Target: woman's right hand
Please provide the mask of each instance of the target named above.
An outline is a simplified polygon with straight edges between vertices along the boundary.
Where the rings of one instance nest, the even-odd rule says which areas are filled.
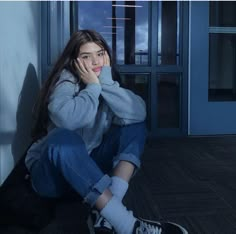
[[[81,61],[78,57],[76,61],[75,59],[74,62],[76,68],[78,72],[80,77],[85,84],[95,83],[99,83],[99,80],[97,76],[94,71],[93,72],[91,68],[89,68],[89,66],[83,61],[82,63]]]

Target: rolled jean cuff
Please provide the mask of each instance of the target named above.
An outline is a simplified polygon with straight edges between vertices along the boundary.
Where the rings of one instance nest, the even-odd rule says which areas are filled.
[[[120,161],[127,161],[135,165],[137,169],[139,169],[141,165],[140,159],[136,156],[134,154],[128,153],[130,154],[122,153],[120,154],[116,157],[115,158],[113,162],[113,167],[117,167],[116,166],[119,162]]]
[[[84,201],[92,206],[94,206],[99,196],[109,187],[110,187],[111,183],[111,179],[108,175],[104,175],[91,189],[91,190],[86,196],[84,199]]]

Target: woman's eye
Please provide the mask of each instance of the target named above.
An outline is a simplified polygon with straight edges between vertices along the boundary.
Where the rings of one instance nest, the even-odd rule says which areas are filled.
[[[100,52],[99,54],[98,52],[98,56],[103,56],[104,54],[104,52]]]
[[[90,58],[88,57],[90,56],[82,56],[82,59],[86,59],[85,60]]]

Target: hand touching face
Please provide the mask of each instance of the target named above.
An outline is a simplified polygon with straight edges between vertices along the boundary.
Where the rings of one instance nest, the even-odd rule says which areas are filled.
[[[94,83],[99,83],[99,81],[98,77],[94,71],[88,66],[86,62],[78,58],[74,62],[75,66],[83,83],[87,84]]]
[[[85,84],[92,83],[99,83],[98,77],[100,74],[103,66],[110,66],[110,59],[108,53],[101,47],[95,43],[91,42],[89,42],[80,47],[80,51],[76,61],[74,61],[80,77]]]
[[[86,66],[90,68],[98,77],[100,73],[103,66],[109,66],[110,64],[110,60],[108,55],[106,51],[101,47],[95,43],[94,42],[90,42],[85,44],[80,47],[80,51],[78,57],[81,60],[82,64],[86,64]]]

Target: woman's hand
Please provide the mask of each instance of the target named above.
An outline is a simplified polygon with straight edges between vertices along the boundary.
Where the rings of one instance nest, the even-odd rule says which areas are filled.
[[[85,61],[81,62],[81,61],[78,57],[76,61],[75,59],[74,62],[75,66],[78,71],[80,77],[85,84],[95,83],[99,83],[99,80],[97,76],[91,68],[90,69],[88,65],[87,65]]]
[[[104,53],[103,59],[104,57],[104,66],[110,66],[110,59],[106,50]]]

